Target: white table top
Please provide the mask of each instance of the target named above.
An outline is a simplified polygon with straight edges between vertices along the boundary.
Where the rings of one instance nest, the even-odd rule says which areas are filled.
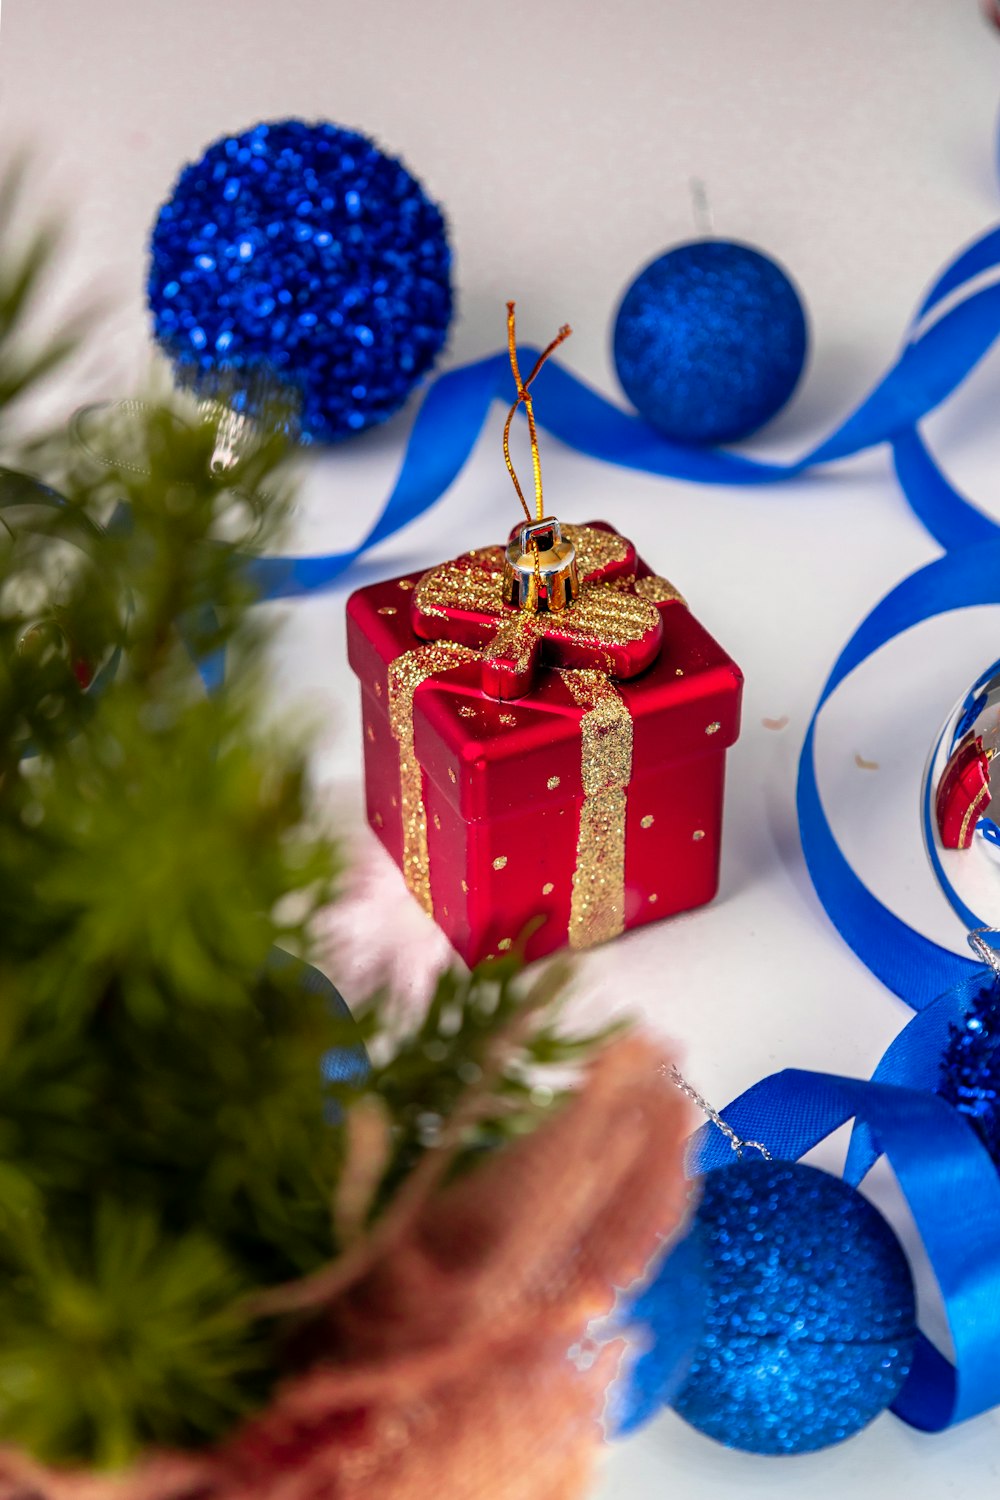
[[[688,178],[707,182],[718,233],[748,240],[780,258],[799,281],[810,311],[814,348],[796,399],[753,450],[784,456],[800,450],[853,405],[889,361],[921,292],[940,264],[998,216],[995,119],[1000,38],[983,23],[975,0],[842,0],[825,6],[793,0],[634,0],[599,8],[564,0],[489,6],[456,0],[281,0],[5,0],[0,33],[0,114],[5,142],[27,140],[39,152],[34,196],[71,209],[73,231],[63,290],[99,289],[114,305],[101,360],[72,398],[120,394],[147,372],[149,340],[142,293],[149,226],[178,169],[217,135],[267,117],[325,117],[369,131],[403,158],[449,212],[460,306],[448,363],[501,347],[505,299],[517,296],[524,338],[541,343],[566,319],[577,329],[566,360],[608,392],[616,390],[607,347],[609,319],[623,284],[656,252],[692,234]],[[583,961],[586,989],[610,1007],[630,1002],[682,1047],[689,1076],[719,1104],[771,1070],[791,1065],[866,1076],[908,1014],[852,957],[817,906],[798,849],[792,790],[801,735],[825,673],[855,624],[882,593],[938,550],[905,508],[882,451],[787,485],[744,493],[662,481],[593,464],[545,442],[546,493],[567,519],[611,518],[682,591],[747,672],[744,735],[731,756],[722,895],[713,907],[632,935]],[[996,656],[997,612],[979,609],[923,628],[879,656],[830,705],[819,750],[825,797],[844,845],[882,897],[932,936],[963,949],[963,933],[936,890],[922,854],[916,808],[922,763],[936,727],[972,677]],[[993,1415],[939,1437],[919,1436],[888,1415],[841,1449],[791,1461],[750,1458],[712,1445],[668,1413],[609,1458],[599,1496],[771,1497],[874,1500],[890,1486],[916,1500],[989,1491],[1000,1463],[1000,1421]],[[351,579],[328,597],[289,607],[280,649],[286,692],[327,717],[317,771],[358,806],[358,708],[344,653],[343,600]],[[371,556],[381,574],[412,569],[502,534],[513,517],[496,413],[459,482],[435,511]],[[360,535],[389,488],[411,420],[406,415],[316,464],[298,523],[301,549],[341,548]],[[926,427],[956,480],[995,510],[997,360],[991,359]]]

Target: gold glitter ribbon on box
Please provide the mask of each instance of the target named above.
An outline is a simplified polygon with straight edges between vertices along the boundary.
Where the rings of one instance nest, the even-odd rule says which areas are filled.
[[[624,929],[625,871],[625,822],[627,791],[632,775],[633,723],[628,707],[607,675],[597,670],[564,671],[563,679],[577,703],[585,709],[581,719],[581,766],[583,791],[568,931],[569,946],[578,949],[590,947],[616,936]]]
[[[406,884],[426,912],[433,917],[427,832],[427,820],[422,783],[422,770],[414,749],[413,703],[416,690],[428,678],[455,668],[468,661],[481,659],[481,652],[450,642],[433,642],[404,653],[389,664],[388,673],[388,710],[391,730],[399,746],[400,782],[400,803],[403,845],[402,869]]]
[[[568,939],[571,948],[586,949],[620,934],[624,925],[625,820],[627,792],[632,773],[633,723],[627,705],[605,672],[587,669],[562,672],[562,677],[577,704],[584,709],[580,723],[583,797],[573,877]],[[416,690],[425,680],[473,660],[481,660],[484,653],[444,641],[420,646],[396,658],[389,666],[389,720],[399,747],[404,880],[427,914],[433,916],[426,810],[422,785],[422,769],[414,751],[413,707]]]

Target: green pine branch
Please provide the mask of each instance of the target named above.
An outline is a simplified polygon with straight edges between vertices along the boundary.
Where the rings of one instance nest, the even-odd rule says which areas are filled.
[[[271,961],[276,948],[309,958],[315,914],[335,896],[340,851],[310,810],[307,745],[265,724],[268,633],[257,617],[246,556],[279,543],[291,500],[288,408],[264,403],[253,442],[221,473],[216,463],[226,406],[198,409],[181,400],[135,404],[88,425],[88,446],[113,460],[96,464],[69,432],[49,434],[27,453],[34,474],[0,471],[0,1439],[53,1463],[124,1465],[149,1445],[210,1442],[265,1401],[288,1356],[283,1318],[258,1317],[262,1296],[323,1276],[391,1213],[400,1193],[459,1121],[448,1170],[466,1170],[559,1105],[564,1083],[547,1072],[590,1050],[601,1038],[564,1039],[555,1012],[562,976],[550,975],[540,1009],[521,987],[515,958],[442,979],[425,1018],[401,1033],[381,996],[352,1025],[303,984],[297,964]],[[4,441],[3,402],[35,388],[63,357],[59,345],[25,353],[24,330],[50,251],[46,234],[13,259],[3,237],[6,183],[0,185],[0,449]],[[348,1085],[323,1079],[323,1056],[366,1038],[374,1063],[365,1080]],[[198,670],[225,654],[226,672],[208,693]],[[483,1095],[466,1119],[470,1087]]]

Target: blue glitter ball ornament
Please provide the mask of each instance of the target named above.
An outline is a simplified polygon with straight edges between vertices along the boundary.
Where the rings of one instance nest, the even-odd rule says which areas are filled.
[[[984,987],[973,999],[960,1023],[950,1023],[949,1038],[942,1059],[938,1093],[968,1118],[994,1161],[1000,1166],[1000,985],[991,984]]]
[[[613,336],[614,360],[623,389],[642,416],[665,437],[691,444],[730,442],[749,435],[775,415],[789,399],[802,371],[807,351],[807,325],[802,303],[793,283],[776,263],[745,244],[719,240],[699,240],[677,246],[648,265],[628,288],[618,309]]]
[[[810,1452],[837,1443],[862,1429],[896,1398],[910,1370],[916,1334],[915,1298],[909,1265],[891,1227],[868,1201],[842,1180],[802,1164],[748,1158],[706,1174],[694,1226],[706,1256],[706,1313],[704,1333],[683,1386],[672,1402],[675,1410],[696,1428],[729,1447],[765,1454]]]
[[[260,124],[241,134],[217,139],[197,162],[186,167],[159,213],[152,235],[148,293],[156,337],[173,361],[181,382],[209,392],[221,372],[246,372],[258,382],[269,376],[293,386],[301,406],[299,421],[304,440],[333,441],[389,418],[433,363],[445,341],[452,310],[449,248],[442,214],[402,164],[379,150],[367,137],[332,124],[287,120]]]

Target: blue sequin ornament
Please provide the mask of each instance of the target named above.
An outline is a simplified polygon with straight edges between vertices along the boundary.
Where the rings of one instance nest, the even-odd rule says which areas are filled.
[[[172,359],[181,382],[208,392],[222,372],[246,372],[252,381],[275,376],[298,392],[302,437],[331,442],[389,418],[433,363],[445,341],[452,310],[449,249],[442,213],[401,163],[380,151],[367,137],[332,124],[289,120],[260,124],[241,134],[217,139],[197,162],[186,167],[159,213],[152,235],[148,295],[156,338]]]
[[[811,1452],[852,1436],[894,1401],[910,1370],[916,1334],[915,1298],[909,1265],[892,1229],[869,1201],[842,1180],[802,1164],[746,1158],[706,1174],[692,1232],[700,1238],[706,1259],[706,1315],[704,1332],[687,1377],[673,1402],[674,1409],[696,1428],[729,1447],[764,1454]]]
[[[994,1161],[1000,1166],[1000,986],[992,984],[983,988],[973,999],[960,1023],[950,1023],[949,1038],[942,1059],[938,1093],[968,1118]]]
[[[618,309],[613,334],[613,356],[622,387],[641,415],[667,438],[691,444],[730,442],[749,435],[775,415],[789,399],[802,371],[807,351],[807,327],[802,302],[791,280],[776,263],[745,244],[719,240],[699,240],[677,246],[648,265],[628,288]]]

